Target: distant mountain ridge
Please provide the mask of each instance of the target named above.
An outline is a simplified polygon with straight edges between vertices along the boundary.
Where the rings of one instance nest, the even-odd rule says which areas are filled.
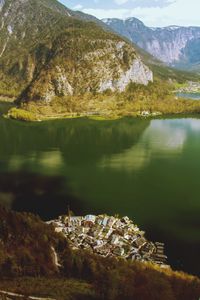
[[[183,69],[200,70],[200,27],[183,27],[174,25],[166,27],[154,28],[145,26],[145,24],[136,18],[129,18],[125,20],[112,18],[110,19],[103,19],[102,21],[116,32],[125,37],[158,59],[168,64],[168,65],[177,67]]]

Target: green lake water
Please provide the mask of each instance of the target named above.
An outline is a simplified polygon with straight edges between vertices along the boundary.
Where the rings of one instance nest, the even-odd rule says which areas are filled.
[[[115,121],[94,121],[85,119],[61,120],[39,123],[26,123],[4,119],[0,116],[0,203],[19,211],[25,210],[40,214],[42,218],[49,219],[66,212],[68,203],[76,214],[101,213],[127,215],[146,232],[147,237],[152,240],[165,242],[169,262],[177,269],[181,269],[196,274],[200,274],[200,149],[200,121],[198,117],[155,119],[141,119],[126,118]],[[3,103],[0,107],[1,113],[8,108]]]

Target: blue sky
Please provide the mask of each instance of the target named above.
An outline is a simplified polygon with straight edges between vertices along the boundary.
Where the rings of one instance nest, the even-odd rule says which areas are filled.
[[[115,17],[124,19],[130,17],[136,17],[143,21],[146,25],[155,27],[160,26],[178,25],[187,26],[191,25],[196,26],[200,26],[200,0],[60,0],[60,2],[64,4],[68,7],[75,10],[80,10],[86,13],[92,14],[99,18],[106,18]]]

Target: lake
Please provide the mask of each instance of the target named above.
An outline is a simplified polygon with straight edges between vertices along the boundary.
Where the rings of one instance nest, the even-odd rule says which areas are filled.
[[[188,93],[190,92],[186,93],[184,92],[181,92],[177,93],[177,96],[181,98],[184,98],[194,100],[200,100],[200,93]]]
[[[26,123],[0,118],[0,203],[19,211],[30,211],[38,214],[46,220],[67,212],[68,203],[75,214],[100,213],[127,215],[142,229],[146,231],[146,236],[151,240],[164,242],[166,246],[166,252],[173,267],[200,275],[200,171],[200,120],[198,116],[185,118],[141,119],[126,118],[114,121],[96,121],[85,119],[61,120],[39,123]],[[1,104],[0,109],[1,113],[7,109],[7,105]]]

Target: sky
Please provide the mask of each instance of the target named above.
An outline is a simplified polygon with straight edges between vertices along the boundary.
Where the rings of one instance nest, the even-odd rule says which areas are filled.
[[[116,18],[125,19],[131,17],[135,17],[139,19],[144,22],[147,26],[154,27],[160,27],[172,25],[189,26],[200,26],[200,0],[58,0],[69,8],[76,10],[80,10],[84,12],[95,16],[100,19],[105,18]]]

